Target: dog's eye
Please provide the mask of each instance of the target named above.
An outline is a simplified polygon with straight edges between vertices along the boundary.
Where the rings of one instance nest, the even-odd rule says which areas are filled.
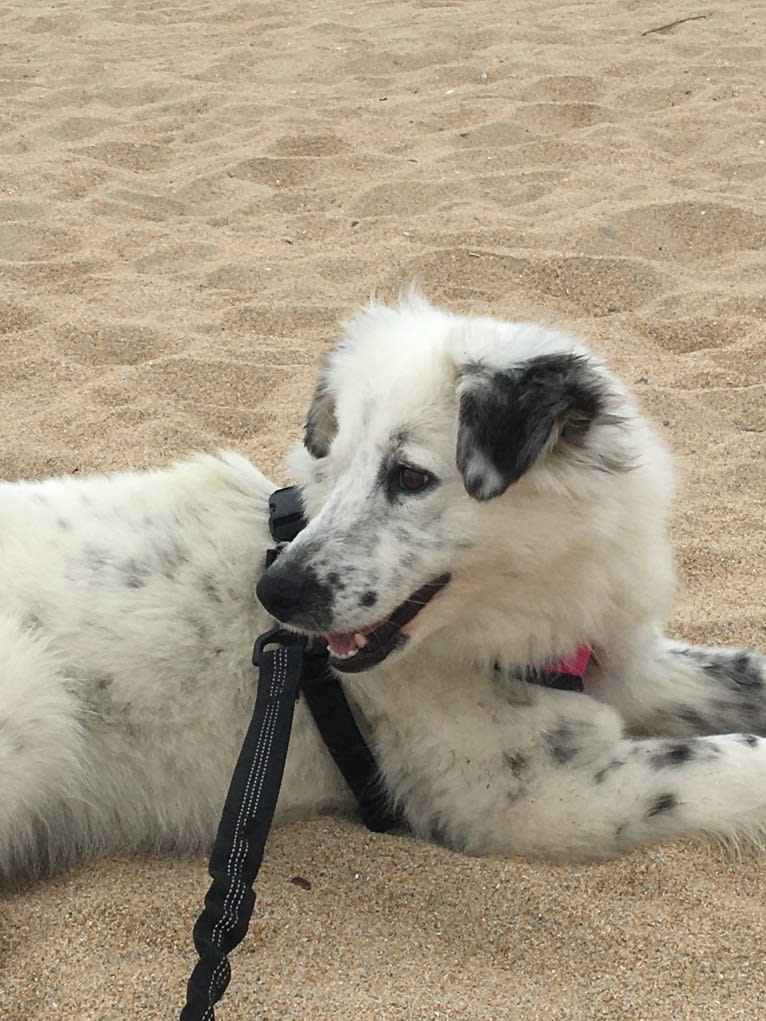
[[[433,484],[435,480],[431,474],[425,471],[405,465],[398,465],[396,471],[396,479],[399,490],[403,492],[413,493],[421,491]]]

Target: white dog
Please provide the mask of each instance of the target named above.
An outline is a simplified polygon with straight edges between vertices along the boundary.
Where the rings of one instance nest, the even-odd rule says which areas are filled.
[[[667,455],[621,385],[580,342],[543,328],[447,315],[414,296],[394,310],[372,305],[351,323],[331,356],[309,412],[303,450],[293,459],[311,522],[263,577],[270,482],[239,456],[203,457],[162,471],[0,486],[0,873],[6,881],[107,850],[203,848],[210,843],[253,701],[258,676],[249,663],[253,638],[279,619],[295,629],[325,634],[349,700],[378,757],[383,784],[415,833],[470,853],[497,852],[565,858],[604,857],[647,842],[703,834],[759,841],[766,830],[766,742],[748,732],[766,733],[766,661],[755,653],[681,646],[661,634],[675,584],[665,525],[672,478]],[[301,700],[297,707],[278,818],[353,808],[353,803]],[[534,684],[559,661],[591,647],[583,695]]]

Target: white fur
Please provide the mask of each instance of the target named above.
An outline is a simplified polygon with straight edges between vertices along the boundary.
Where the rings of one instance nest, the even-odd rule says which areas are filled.
[[[667,455],[621,385],[581,343],[539,327],[449,316],[414,296],[394,310],[372,305],[349,324],[326,369],[319,396],[329,451],[317,459],[302,449],[292,459],[312,522],[277,563],[309,569],[332,590],[332,605],[321,608],[334,632],[362,630],[388,614],[423,584],[448,570],[452,581],[408,626],[405,649],[365,673],[343,675],[345,691],[378,756],[384,783],[415,832],[471,853],[502,852],[568,858],[603,857],[653,840],[701,835],[760,840],[766,826],[766,741],[739,736],[705,737],[721,730],[766,732],[765,662],[755,654],[681,647],[661,634],[675,584],[665,522],[673,480]],[[266,549],[269,481],[245,460],[229,453],[147,473],[0,485],[0,875],[7,880],[110,850],[204,848],[212,839],[228,781],[252,706],[258,676],[249,663],[253,638],[274,623],[254,597]],[[473,384],[468,365],[492,374],[563,352],[580,354],[608,397],[610,413],[596,419],[576,446],[556,429],[533,465],[501,495],[479,500],[466,493],[469,473],[480,497],[498,489],[501,473],[482,450],[469,451],[464,480],[455,464],[459,399]],[[298,705],[277,819],[354,808],[301,700]],[[526,683],[524,675],[569,653],[584,640],[596,648],[583,696]],[[440,480],[430,492],[391,500],[381,489],[381,460],[389,455],[426,470]],[[373,589],[379,602],[366,610],[360,595]],[[603,470],[621,460],[630,470]]]

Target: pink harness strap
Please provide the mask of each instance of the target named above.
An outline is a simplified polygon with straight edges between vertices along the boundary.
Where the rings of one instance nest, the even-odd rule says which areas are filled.
[[[573,653],[549,667],[552,671],[577,677],[584,678],[592,653],[592,646],[589,644],[581,644]]]

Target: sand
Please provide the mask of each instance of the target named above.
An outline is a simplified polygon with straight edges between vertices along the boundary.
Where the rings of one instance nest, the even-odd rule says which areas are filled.
[[[536,319],[584,333],[634,387],[678,457],[683,482],[673,523],[682,586],[671,630],[692,640],[766,645],[764,531],[766,396],[766,122],[764,118],[766,20],[762,6],[739,0],[702,8],[694,3],[400,0],[382,2],[85,2],[10,3],[0,6],[0,474],[10,478],[163,464],[194,449],[237,448],[280,481],[286,444],[297,439],[315,371],[339,321],[374,290],[388,298],[417,279],[433,299],[454,309]],[[669,845],[599,866],[554,867],[515,860],[471,860],[403,836],[372,836],[350,820],[324,819],[278,830],[270,840],[251,934],[233,959],[234,981],[217,1015],[224,1021],[500,1019],[562,1021],[759,1018],[766,1004],[766,858],[751,854],[732,862],[709,848]],[[98,862],[3,900],[0,922],[0,1016],[8,1021],[143,1021],[177,1017],[193,955],[189,934],[206,886],[204,862],[165,859]]]

